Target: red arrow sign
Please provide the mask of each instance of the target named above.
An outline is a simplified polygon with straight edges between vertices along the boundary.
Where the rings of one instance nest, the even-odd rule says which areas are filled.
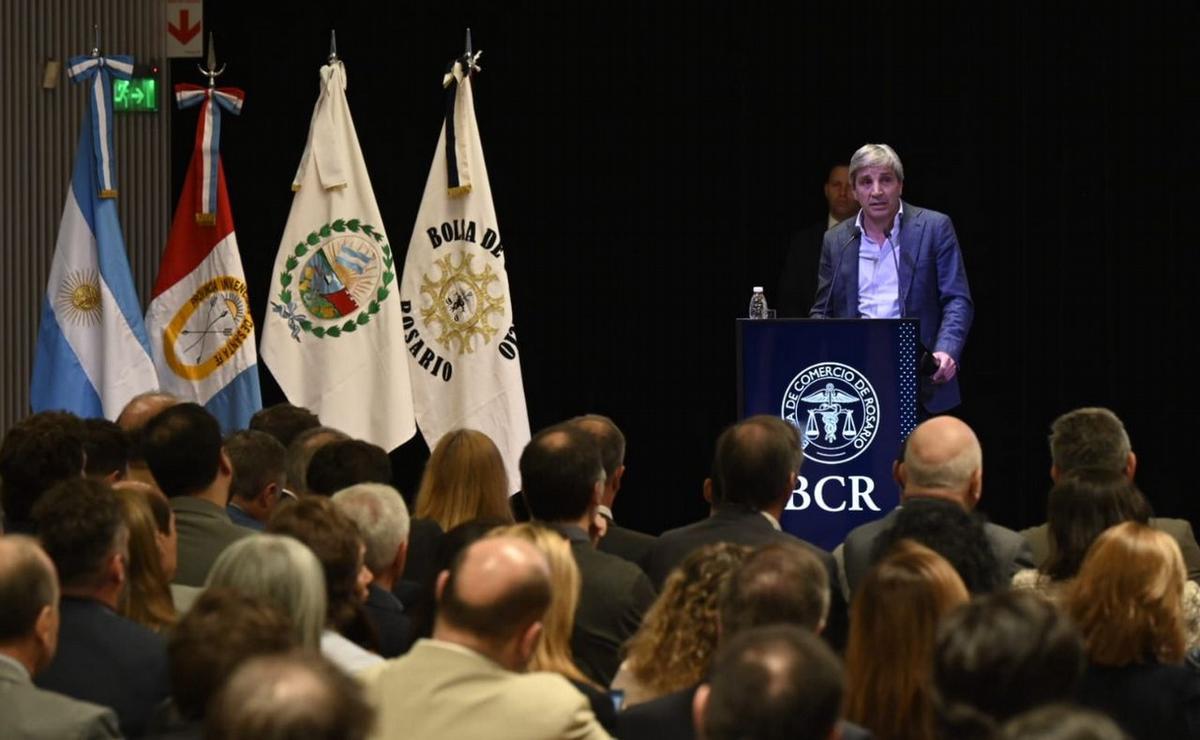
[[[168,32],[182,44],[185,45],[199,33],[203,25],[199,22],[194,26],[189,27],[189,10],[185,8],[180,11],[180,23],[178,27],[169,22],[168,25]]]

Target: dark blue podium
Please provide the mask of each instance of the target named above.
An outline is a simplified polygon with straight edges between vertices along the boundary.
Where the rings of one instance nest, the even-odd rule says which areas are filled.
[[[770,319],[736,321],[739,418],[760,414],[775,414],[794,424],[800,432],[805,457],[798,484],[780,522],[786,531],[829,550],[837,546],[852,528],[885,515],[898,504],[898,493],[890,471],[900,443],[917,423],[919,328],[917,319]]]

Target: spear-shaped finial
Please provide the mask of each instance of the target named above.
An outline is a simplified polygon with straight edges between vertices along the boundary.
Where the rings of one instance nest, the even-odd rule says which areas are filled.
[[[94,32],[94,43],[91,52],[92,57],[100,57],[100,32],[98,24],[94,24],[93,28]]]
[[[465,56],[470,57],[472,53],[472,45],[471,30],[469,27],[466,29],[465,40]]]
[[[330,50],[328,59],[328,63],[331,65],[338,61],[338,57],[336,41],[336,33],[335,29],[331,29],[330,44]]]
[[[197,65],[201,74],[207,78],[207,84],[209,88],[215,87],[215,79],[226,71],[224,63],[218,70],[216,64],[215,46],[212,32],[210,32],[208,40],[207,63],[207,68]]]

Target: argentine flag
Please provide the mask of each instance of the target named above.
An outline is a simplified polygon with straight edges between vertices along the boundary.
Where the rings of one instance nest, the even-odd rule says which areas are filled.
[[[128,78],[133,69],[131,57],[83,57],[71,58],[68,73],[75,82],[88,82],[89,98],[42,309],[31,388],[31,408],[36,412],[63,408],[82,417],[105,417],[113,420],[132,396],[156,388],[157,381],[118,218],[113,167],[111,76]]]

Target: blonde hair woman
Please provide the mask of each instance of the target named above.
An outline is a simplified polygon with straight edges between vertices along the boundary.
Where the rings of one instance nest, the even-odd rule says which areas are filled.
[[[129,531],[127,581],[118,605],[120,614],[159,633],[175,624],[177,615],[170,588],[170,579],[175,574],[166,572],[166,567],[175,562],[174,518],[165,502],[154,501],[167,511],[167,533],[162,532],[150,497],[159,495],[147,486],[145,491],[128,485],[113,489],[121,508],[122,518]]]
[[[447,433],[439,440],[427,462],[415,505],[415,516],[438,522],[443,531],[447,531],[462,523],[478,519],[496,519],[513,522],[508,499],[508,482],[502,458],[494,443],[486,434],[470,429],[458,429]]]
[[[1185,663],[1186,642],[1183,598],[1187,572],[1178,545],[1170,536],[1140,523],[1127,522],[1108,529],[1097,538],[1066,593],[1065,608],[1082,632],[1089,665],[1079,697],[1082,704],[1106,711],[1136,738],[1200,737],[1200,676],[1191,660]]]

